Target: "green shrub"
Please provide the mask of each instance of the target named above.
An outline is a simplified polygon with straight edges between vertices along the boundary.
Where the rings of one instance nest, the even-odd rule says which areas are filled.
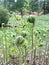
[[[7,24],[9,19],[9,15],[7,9],[6,9],[2,7],[0,7],[0,28],[2,24],[2,23]]]

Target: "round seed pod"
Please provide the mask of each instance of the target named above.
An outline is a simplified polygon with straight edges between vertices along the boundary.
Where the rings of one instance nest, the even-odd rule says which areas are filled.
[[[27,20],[29,23],[33,23],[34,26],[35,22],[35,18],[31,16],[27,18],[29,19]]]

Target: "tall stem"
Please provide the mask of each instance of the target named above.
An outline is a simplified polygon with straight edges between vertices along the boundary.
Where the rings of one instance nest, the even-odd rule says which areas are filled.
[[[31,30],[32,34],[32,47],[31,58],[31,65],[33,64],[33,28],[34,28],[32,23],[32,30],[31,28],[32,32]]]
[[[35,46],[34,53],[34,60],[33,65],[36,65],[35,60],[36,52],[36,48]]]
[[[6,40],[7,42],[6,36],[6,32],[5,34],[5,46],[6,52],[5,56],[6,60],[5,61],[5,65],[6,65],[7,61],[8,51],[7,47],[7,43]]]

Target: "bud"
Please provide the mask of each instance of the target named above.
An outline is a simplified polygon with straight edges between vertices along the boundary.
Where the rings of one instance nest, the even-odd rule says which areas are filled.
[[[35,18],[31,16],[30,16],[27,21],[30,23],[34,23],[32,24],[35,25]]]

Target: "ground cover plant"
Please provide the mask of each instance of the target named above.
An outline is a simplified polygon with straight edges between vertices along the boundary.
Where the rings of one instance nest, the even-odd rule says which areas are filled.
[[[8,23],[8,25],[11,25],[11,27],[4,27],[2,24],[2,27],[0,29],[0,53],[1,51],[0,56],[0,63],[4,65],[4,64],[8,64],[6,65],[11,64],[9,65],[13,64],[16,65],[14,64],[19,65],[24,65],[22,64],[26,65],[30,64],[30,65],[34,64],[34,65],[38,64],[36,65],[40,64],[44,64],[46,65],[49,63],[48,60],[49,62],[48,56],[49,58],[49,42],[48,44],[49,40],[49,34],[48,36],[49,32],[49,24],[48,26],[49,22],[49,16],[48,18],[49,14],[48,15],[44,15],[37,17],[39,16],[35,16],[32,18],[35,18],[35,24],[33,32],[33,49],[32,46],[32,33],[31,35],[32,31],[31,33],[32,24],[28,22],[28,16],[23,16],[23,17],[22,19],[20,15],[16,15],[16,18],[12,13],[12,15],[9,20]],[[16,44],[15,42],[16,38],[17,39],[16,43],[17,42]],[[17,44],[18,42],[18,46]]]
[[[24,1],[20,0],[0,0],[0,65],[49,65],[49,14],[45,14],[48,13],[47,6],[49,9],[49,1],[47,0],[48,1],[42,0],[22,0]],[[46,7],[46,12],[45,10]]]

